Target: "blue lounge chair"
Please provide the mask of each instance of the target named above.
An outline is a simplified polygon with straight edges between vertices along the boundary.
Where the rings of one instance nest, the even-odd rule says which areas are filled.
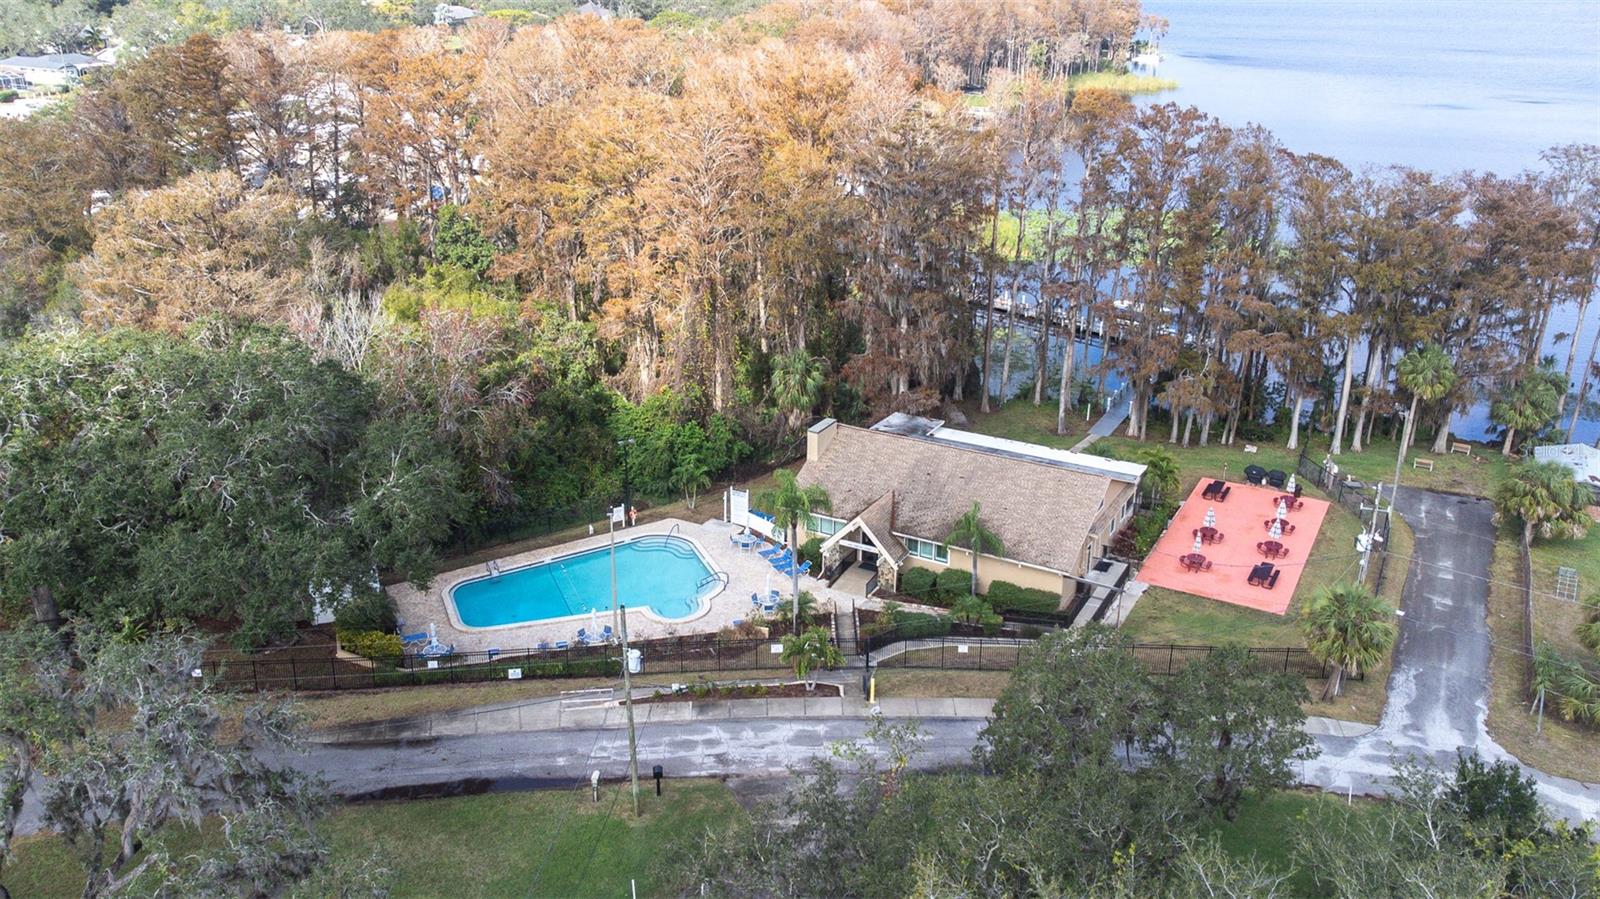
[[[790,564],[794,561],[793,556],[789,554],[786,549],[782,554],[767,561],[776,568],[782,569]]]
[[[569,642],[564,640],[559,640],[555,642],[554,647],[557,650],[566,650],[570,648]]]
[[[760,555],[764,558],[770,560],[779,556],[787,552],[786,548],[779,545],[774,546],[761,550]]]
[[[603,642],[610,642],[613,637],[613,628],[609,625],[604,625],[600,635],[600,640]]]
[[[403,634],[401,637],[403,645],[408,646],[421,643],[425,643],[429,640],[429,636],[427,632],[418,632],[410,634]]]
[[[550,647],[550,642],[542,640],[537,643],[535,648],[539,651],[547,651]]]
[[[576,641],[581,645],[587,644],[593,641],[589,634],[587,633],[585,628],[578,628],[576,636]]]

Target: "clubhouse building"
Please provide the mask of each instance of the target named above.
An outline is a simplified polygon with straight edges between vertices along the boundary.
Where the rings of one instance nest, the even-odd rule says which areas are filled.
[[[957,520],[978,502],[980,520],[1004,544],[1004,555],[979,554],[980,591],[1001,580],[1070,597],[1133,514],[1143,465],[947,428],[942,421],[896,413],[868,428],[848,426],[826,418],[808,431],[806,461],[798,476],[802,484],[822,486],[830,495],[832,515],[814,514],[806,536],[822,538],[823,570],[836,573],[847,566],[874,571],[880,584],[893,587],[907,567],[971,569],[969,551],[944,542]]]

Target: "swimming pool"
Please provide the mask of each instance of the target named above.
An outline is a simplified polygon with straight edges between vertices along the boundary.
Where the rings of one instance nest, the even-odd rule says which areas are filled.
[[[471,629],[533,623],[611,610],[611,564],[608,546],[510,569],[496,576],[484,575],[455,585],[448,593],[460,624]],[[692,542],[677,536],[651,535],[616,544],[617,601],[631,608],[643,608],[664,620],[690,618],[701,609],[703,598],[722,586]]]

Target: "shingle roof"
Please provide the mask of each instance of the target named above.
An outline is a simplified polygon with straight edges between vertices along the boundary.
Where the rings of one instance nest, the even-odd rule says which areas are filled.
[[[885,553],[897,564],[909,553],[900,539],[894,536],[895,522],[895,501],[893,491],[885,491],[879,498],[871,503],[855,517],[859,517],[863,525],[871,534]]]
[[[798,477],[802,484],[820,484],[830,495],[834,516],[848,520],[862,514],[888,491],[894,492],[893,531],[941,541],[974,501],[980,502],[982,519],[1004,542],[1007,558],[1076,574],[1087,537],[1113,482],[1104,476],[986,452],[957,444],[839,424],[815,460],[806,462]]]

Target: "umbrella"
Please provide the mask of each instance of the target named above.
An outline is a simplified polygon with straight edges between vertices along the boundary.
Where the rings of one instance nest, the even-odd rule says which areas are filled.
[[[1208,507],[1204,520],[1204,526],[1209,527],[1214,527],[1216,522],[1216,515],[1214,507]]]
[[[1197,553],[1201,551],[1203,544],[1202,539],[1198,536],[1196,536],[1193,546],[1193,551]]]
[[[1288,511],[1286,500],[1280,499],[1277,506],[1277,517],[1280,519],[1286,518]]]
[[[1296,480],[1295,475],[1291,473],[1287,481],[1285,488],[1289,493],[1293,493],[1296,489]]]
[[[1283,533],[1282,525],[1283,519],[1279,518],[1273,521],[1269,534],[1272,538],[1276,539],[1281,537]]]
[[[597,614],[597,610],[591,605],[589,610],[590,616],[590,628],[592,632],[598,632],[599,630]]]

